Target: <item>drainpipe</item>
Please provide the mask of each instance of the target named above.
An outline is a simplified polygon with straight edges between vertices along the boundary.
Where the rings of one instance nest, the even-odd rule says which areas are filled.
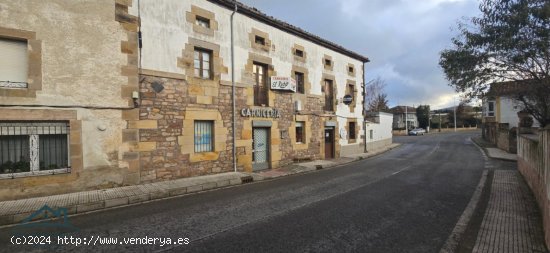
[[[237,172],[236,149],[236,129],[235,124],[236,116],[236,112],[235,89],[235,67],[234,44],[234,16],[237,11],[238,7],[237,8],[237,3],[235,0],[235,6],[234,10],[231,15],[230,21],[231,25],[230,24],[231,34],[231,69],[232,75],[231,73],[232,89],[232,138],[233,136],[232,148],[233,164],[234,172]]]
[[[363,121],[364,139],[364,153],[367,153],[367,143],[366,120],[366,109],[365,100],[366,92],[365,73],[365,62],[362,63],[363,71],[362,75],[363,83],[363,99],[362,104],[363,110]]]

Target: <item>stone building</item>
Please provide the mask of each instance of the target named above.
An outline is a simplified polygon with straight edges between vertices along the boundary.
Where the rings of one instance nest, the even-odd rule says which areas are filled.
[[[149,181],[228,171],[251,171],[274,168],[300,160],[328,159],[345,154],[364,152],[363,107],[364,64],[367,58],[239,3],[235,15],[235,2],[226,0],[158,1],[142,0],[138,5],[134,3],[129,12],[140,16],[142,37],[140,83],[141,98],[139,120],[139,140],[144,149],[140,152],[141,180]],[[232,126],[233,118],[232,112],[233,72],[235,89],[235,127]],[[235,130],[236,168],[233,167],[233,128]],[[351,104],[342,103],[344,95],[350,95]]]
[[[106,0],[74,3],[68,0],[40,0],[10,1],[0,4],[0,107],[0,200],[5,200],[135,184],[237,170],[250,171],[276,168],[296,161],[331,158],[346,154],[364,152],[363,94],[365,57],[239,3],[234,15],[235,2],[227,0]]]
[[[125,13],[125,1],[103,0],[76,3],[68,0],[37,0],[15,1],[8,0],[0,2],[0,200],[5,200],[140,183],[139,161],[131,158],[138,146],[134,140],[128,136],[126,119],[139,112],[134,107],[133,93],[138,91],[137,18]]]

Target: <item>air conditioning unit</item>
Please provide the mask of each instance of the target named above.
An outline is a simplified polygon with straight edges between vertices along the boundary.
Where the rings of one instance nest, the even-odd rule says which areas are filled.
[[[296,110],[297,112],[302,110],[302,104],[300,100],[298,100],[294,101],[295,112]]]

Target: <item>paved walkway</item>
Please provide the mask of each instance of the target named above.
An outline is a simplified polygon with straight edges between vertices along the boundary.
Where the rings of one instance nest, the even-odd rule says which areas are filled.
[[[291,165],[278,169],[255,173],[232,172],[167,181],[107,189],[80,192],[42,197],[0,202],[0,226],[19,223],[32,216],[33,220],[40,219],[45,215],[51,217],[57,214],[44,212],[44,210],[51,211],[62,210],[63,215],[69,215],[134,204],[208,190],[242,184],[254,181],[264,180],[294,174],[312,171],[322,168],[332,167],[374,156],[399,146],[399,144],[393,144],[387,148],[374,152],[359,154],[326,161],[316,161]],[[43,208],[47,204],[51,209]]]
[[[517,161],[517,156],[516,154],[512,154],[498,148],[486,148],[487,152],[489,157],[499,159],[513,161]]]
[[[541,227],[542,221],[539,213],[537,212],[538,208],[529,189],[522,179],[520,173],[516,170],[495,170],[491,190],[489,201],[474,248],[472,252],[493,252],[497,253],[518,252],[547,252],[544,243],[543,233]]]

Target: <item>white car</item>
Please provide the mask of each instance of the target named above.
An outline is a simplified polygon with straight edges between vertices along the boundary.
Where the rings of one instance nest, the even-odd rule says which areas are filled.
[[[414,136],[423,135],[427,132],[423,129],[421,128],[417,128],[415,129],[414,129],[408,132],[410,133],[407,134],[412,135],[416,135]]]

